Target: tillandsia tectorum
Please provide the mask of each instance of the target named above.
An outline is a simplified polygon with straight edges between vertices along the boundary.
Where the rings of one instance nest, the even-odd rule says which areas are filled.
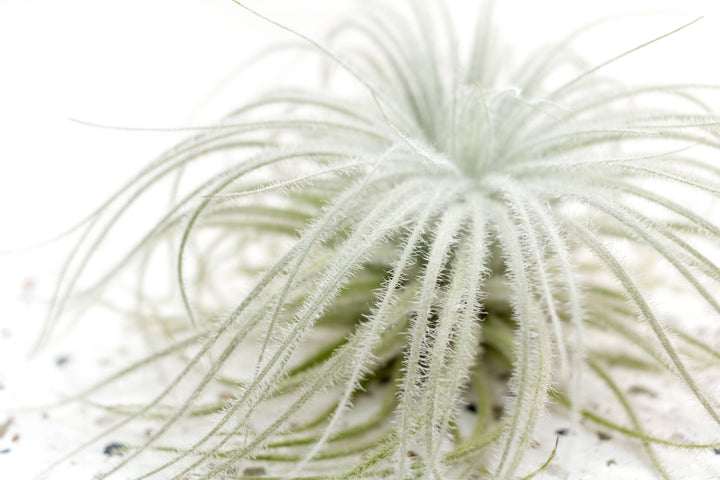
[[[538,420],[549,403],[564,406],[577,423],[595,424],[634,440],[660,477],[670,477],[655,450],[666,447],[711,449],[720,441],[720,408],[696,379],[699,360],[716,367],[720,353],[654,310],[637,276],[647,261],[661,263],[717,313],[719,225],[694,207],[720,194],[718,117],[707,99],[717,88],[699,84],[624,85],[603,75],[605,67],[642,48],[654,48],[688,24],[589,68],[569,50],[576,33],[511,69],[498,55],[488,9],[481,9],[475,31],[466,38],[457,33],[450,12],[440,1],[426,0],[393,5],[365,4],[360,14],[337,24],[321,42],[286,28],[307,56],[333,65],[316,88],[270,90],[231,112],[215,126],[195,128],[192,136],[150,164],[79,226],[83,235],[64,268],[41,343],[50,335],[85,269],[123,214],[159,183],[215,158],[231,159],[180,193],[163,216],[90,291],[97,296],[131,260],[147,266],[172,239],[179,310],[167,314],[158,306],[148,314],[148,290],[137,313],[150,337],[170,336],[170,344],[73,398],[86,400],[148,368],[180,358],[182,366],[143,404],[106,406],[123,417],[80,449],[134,422],[153,421],[154,428],[97,478],[122,478],[127,466],[142,459],[156,461],[141,478],[493,478],[531,478],[553,460],[549,448],[544,465],[522,462]],[[614,376],[617,368],[657,370],[679,379],[708,417],[705,442],[683,443],[648,433]],[[581,395],[585,382],[598,383],[625,415],[620,420],[603,416]],[[261,56],[282,58],[288,49],[279,47]],[[191,421],[192,435],[171,433]],[[246,291],[235,280],[256,278]],[[217,388],[233,391],[218,400]],[[603,339],[610,339],[614,349],[605,351]],[[461,412],[471,401],[474,415]]]

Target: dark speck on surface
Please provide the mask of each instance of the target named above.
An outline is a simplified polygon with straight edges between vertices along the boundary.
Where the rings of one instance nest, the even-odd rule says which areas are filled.
[[[720,448],[716,447],[717,448],[713,448],[713,450],[714,454],[719,455],[720,455]]]
[[[599,439],[604,441],[612,439],[612,436],[609,434],[601,431],[597,433]]]
[[[658,396],[657,393],[641,385],[633,385],[627,390],[629,394],[640,395],[644,395],[648,396],[652,398],[656,398]]]
[[[248,467],[243,470],[243,475],[246,476],[258,476],[265,475],[266,472],[264,467]]]
[[[113,442],[106,445],[104,449],[103,453],[108,456],[122,455],[126,447],[123,443]]]
[[[560,436],[564,436],[568,434],[569,433],[569,429],[565,428],[563,428],[555,431],[555,434]]]
[[[617,462],[613,459],[609,459],[606,463],[607,466],[612,466],[617,464]]]
[[[492,407],[493,418],[496,420],[500,418],[503,414],[504,410],[504,406],[502,406],[497,405]]]
[[[56,356],[55,362],[56,366],[61,367],[65,365],[70,361],[70,357],[67,355],[61,355],[57,357]]]
[[[473,403],[471,403],[466,406],[466,410],[467,410],[472,413],[477,413],[477,408],[475,404]]]

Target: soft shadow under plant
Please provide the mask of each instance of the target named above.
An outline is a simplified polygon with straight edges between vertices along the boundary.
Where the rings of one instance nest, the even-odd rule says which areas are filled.
[[[176,249],[177,309],[166,309],[141,287],[136,317],[154,343],[166,337],[169,345],[73,398],[84,400],[154,365],[180,358],[182,367],[142,405],[104,405],[123,419],[80,449],[133,422],[155,422],[152,431],[98,478],[123,478],[126,466],[146,456],[156,463],[141,478],[429,478],[529,478],[547,466],[522,463],[538,420],[550,402],[566,407],[569,414],[636,440],[660,476],[668,478],[655,447],[710,448],[717,443],[718,405],[697,382],[690,365],[717,365],[720,353],[656,313],[637,279],[646,262],[665,264],[716,312],[720,269],[716,263],[720,226],[697,212],[696,205],[720,194],[718,117],[705,100],[717,87],[697,84],[626,86],[603,76],[603,67],[685,28],[668,33],[594,67],[586,67],[569,48],[577,33],[511,69],[499,55],[488,9],[482,9],[473,38],[458,38],[449,11],[437,0],[394,6],[364,6],[362,14],[339,23],[321,43],[291,32],[309,55],[335,66],[318,89],[269,91],[233,111],[217,125],[203,128],[146,167],[79,226],[81,239],[65,265],[41,342],[46,341],[94,255],[130,207],[159,184],[219,155],[230,160],[181,192],[166,213],[89,292],[96,298],[128,264],[147,266],[170,244]],[[681,380],[713,423],[706,444],[681,444],[649,434],[615,379],[616,369],[660,370]],[[581,390],[590,382],[604,386],[608,400],[624,411],[624,418],[604,418],[586,402]],[[171,433],[184,424],[192,425],[192,435]],[[248,290],[237,279],[257,278]],[[217,388],[233,390],[218,400]]]

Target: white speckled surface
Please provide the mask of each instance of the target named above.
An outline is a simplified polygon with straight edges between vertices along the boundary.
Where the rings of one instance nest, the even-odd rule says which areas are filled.
[[[86,127],[67,121],[67,117],[114,125],[171,126],[208,122],[226,106],[218,100],[197,111],[197,101],[244,56],[279,34],[241,11],[228,0],[131,0],[120,2],[105,0],[1,0],[0,13],[0,251],[49,237],[86,213],[120,182],[180,137],[175,135],[119,132]],[[101,310],[94,310],[73,328],[63,329],[51,345],[36,357],[28,357],[67,242],[25,253],[0,256],[0,480],[29,480],[69,447],[83,441],[110,419],[107,414],[82,404],[59,410],[8,413],[7,408],[42,403],[53,392],[71,392],[141,354],[143,343],[128,324]],[[617,73],[631,75],[660,75],[720,84],[720,73],[714,45],[720,44],[720,9],[717,2],[710,1],[652,2],[653,8],[681,7],[691,13],[660,16],[651,22],[621,23],[618,33],[585,44],[591,58],[601,60],[696,17],[693,11],[707,16],[697,27],[647,53],[616,67]],[[636,443],[612,433],[612,439],[600,439],[601,429],[586,423],[560,437],[557,457],[538,480],[642,480],[655,478]],[[651,2],[631,1],[592,2],[508,0],[499,8],[508,39],[528,49],[546,38],[553,38],[598,15],[646,8]],[[702,441],[720,436],[720,432],[675,383],[653,376],[625,377],[621,381],[623,388],[644,387],[633,395],[648,429],[660,437],[682,441]],[[657,448],[658,455],[675,479],[720,479],[720,457],[711,450],[688,452]],[[341,2],[281,0],[251,3],[308,33],[324,22],[316,12],[341,9]],[[54,480],[88,480],[110,463],[103,450],[107,443],[127,441],[125,437],[103,440],[43,477]],[[544,461],[552,450],[557,430],[572,427],[565,413],[551,408],[537,429],[537,447],[527,455],[528,470]],[[696,321],[710,343],[720,345],[720,322],[707,316],[701,307],[683,304],[681,297],[664,296],[655,301],[685,321]],[[715,400],[720,399],[720,371],[709,371],[700,376]],[[619,412],[589,383],[585,395],[610,412]],[[56,365],[61,355],[68,357],[64,365]],[[147,382],[159,380],[148,374]]]

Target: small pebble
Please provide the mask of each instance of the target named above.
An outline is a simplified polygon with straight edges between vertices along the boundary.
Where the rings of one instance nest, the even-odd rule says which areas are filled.
[[[411,458],[418,457],[418,454],[412,450],[410,450],[407,452],[407,456]]]
[[[611,459],[606,462],[607,467],[608,466],[612,466],[617,464],[617,462],[613,459]]]
[[[114,442],[106,445],[103,451],[104,454],[108,456],[122,455],[127,446],[121,443]]]
[[[56,356],[55,362],[56,366],[61,367],[65,365],[70,361],[70,357],[66,355],[61,355],[57,357]]]
[[[633,385],[628,389],[628,393],[636,395],[646,395],[652,398],[657,398],[657,393],[643,386],[639,385]]]
[[[569,429],[565,428],[563,428],[555,431],[555,434],[560,436],[564,436],[568,434],[569,433]]]
[[[467,410],[472,413],[477,413],[477,408],[475,404],[473,403],[471,403],[466,406],[466,410]]]
[[[265,475],[266,471],[264,467],[248,467],[243,470],[243,475],[246,476],[258,476]]]
[[[601,432],[601,431],[596,433],[599,439],[604,441],[612,439],[612,436],[609,434],[605,432]]]
[[[691,441],[685,435],[680,432],[675,432],[670,435],[669,439],[674,442],[679,443],[691,443]]]

